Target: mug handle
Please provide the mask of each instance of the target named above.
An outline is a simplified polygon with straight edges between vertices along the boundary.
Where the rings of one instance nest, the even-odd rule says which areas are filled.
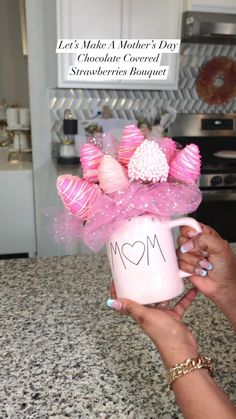
[[[179,218],[172,220],[169,221],[168,224],[171,230],[173,227],[183,226],[185,225],[190,227],[197,231],[199,233],[203,232],[202,231],[202,229],[200,225],[194,218],[188,217],[183,217]],[[191,276],[192,274],[185,272],[180,269],[179,268],[180,277],[182,278]]]

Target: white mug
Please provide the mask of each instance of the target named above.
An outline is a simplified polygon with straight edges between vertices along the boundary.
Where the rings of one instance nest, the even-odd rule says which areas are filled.
[[[73,144],[61,144],[60,147],[60,156],[66,158],[70,158],[75,157],[75,145]]]
[[[27,150],[29,147],[27,135],[26,133],[19,133],[17,130],[14,134],[13,147],[14,149],[19,150]]]
[[[19,124],[18,117],[18,108],[8,108],[6,111],[6,113],[7,123],[9,127],[14,127],[18,125]]]
[[[142,215],[124,221],[120,227],[111,236],[107,244],[108,257],[113,278],[115,283],[116,292],[118,298],[127,298],[135,301],[141,304],[151,304],[171,299],[181,294],[184,290],[183,278],[190,275],[182,271],[178,267],[173,237],[171,229],[178,226],[185,225],[189,226],[199,232],[201,232],[201,226],[195,219],[188,217],[184,217],[172,220],[162,219],[152,215]]]
[[[19,111],[19,121],[20,125],[26,128],[29,128],[30,124],[30,113],[29,108],[20,108]]]

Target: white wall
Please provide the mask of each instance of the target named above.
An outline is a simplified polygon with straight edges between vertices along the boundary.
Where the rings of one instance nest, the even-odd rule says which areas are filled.
[[[57,38],[56,31],[56,0],[26,0],[26,11],[28,34],[28,41],[29,55],[28,60],[30,95],[31,121],[32,143],[34,175],[34,188],[36,221],[37,247],[38,256],[42,257],[47,256],[59,256],[68,254],[89,253],[88,249],[76,239],[71,243],[55,242],[53,238],[53,232],[55,221],[55,213],[59,211],[63,212],[63,206],[58,196],[56,188],[56,181],[58,174],[58,169],[54,164],[51,158],[51,143],[50,139],[51,133],[50,124],[49,101],[49,88],[57,86],[57,78],[56,55],[55,51]],[[45,214],[49,214],[48,218]]]
[[[41,167],[50,160],[50,117],[49,112],[48,89],[56,85],[56,56],[55,52],[56,40],[56,4],[55,0],[45,1],[47,0],[26,0],[26,14],[28,33],[28,65],[29,75],[30,97],[31,118],[32,132],[33,156],[34,170],[42,169]]]
[[[57,253],[53,247],[53,242],[49,240],[49,233],[46,226],[45,209],[51,205],[51,198],[55,188],[56,176],[51,158],[50,141],[50,122],[48,92],[48,88],[56,85],[55,49],[56,41],[56,15],[55,0],[26,0],[26,14],[28,34],[28,61],[29,77],[30,97],[32,142],[34,177],[34,189],[37,239],[37,250],[39,256],[49,256]]]
[[[10,106],[14,103],[16,103],[21,107],[28,107],[29,103],[28,80],[27,60],[23,57],[21,38],[20,18],[19,11],[19,5],[18,0],[1,0],[0,3],[0,98],[5,98]]]

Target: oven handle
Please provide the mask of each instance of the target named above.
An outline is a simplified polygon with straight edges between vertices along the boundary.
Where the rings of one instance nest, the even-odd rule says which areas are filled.
[[[219,190],[202,190],[203,200],[203,201],[207,202],[212,201],[212,202],[217,201],[236,201],[236,189],[234,190],[222,190],[217,189]]]

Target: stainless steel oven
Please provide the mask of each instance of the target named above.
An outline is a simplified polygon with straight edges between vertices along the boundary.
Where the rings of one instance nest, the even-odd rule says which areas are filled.
[[[230,242],[236,242],[236,190],[226,189],[228,190],[203,190],[203,200],[199,208],[193,216],[200,221],[213,227],[222,237],[226,239]]]
[[[202,192],[203,198],[202,202],[199,208],[193,215],[198,220],[213,227],[226,239],[231,242],[236,242],[236,115],[232,114],[222,115],[178,115],[170,130],[170,135],[177,141],[183,145],[193,142],[199,146],[202,156],[202,174],[200,180],[200,187]]]

